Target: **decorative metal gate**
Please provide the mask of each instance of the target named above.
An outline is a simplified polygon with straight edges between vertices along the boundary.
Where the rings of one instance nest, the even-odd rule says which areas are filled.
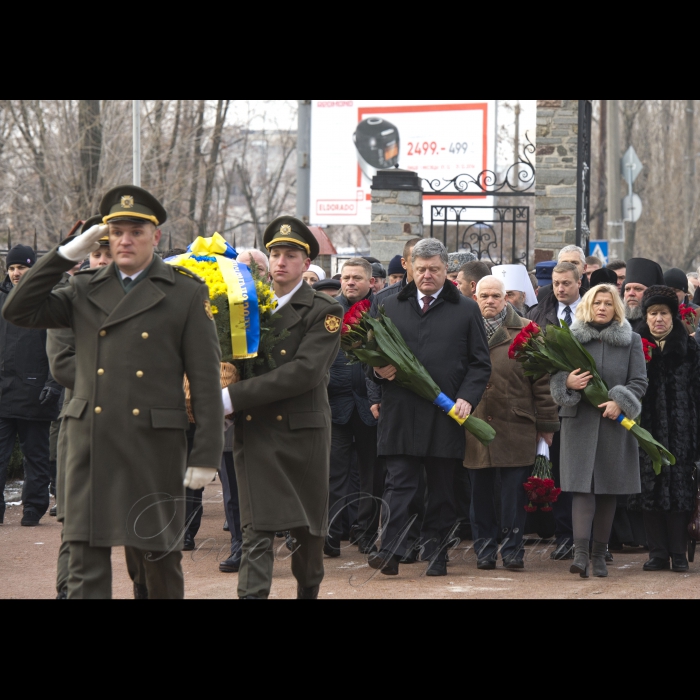
[[[479,260],[487,260],[495,264],[518,263],[528,265],[530,250],[530,229],[532,200],[510,198],[535,198],[535,168],[528,156],[535,152],[535,146],[526,138],[522,157],[508,168],[503,179],[499,182],[495,173],[486,169],[477,175],[462,174],[450,180],[424,180],[424,198],[459,197],[472,198],[472,202],[466,205],[436,204],[431,206],[430,236],[441,238],[449,251],[465,250],[475,253]],[[497,198],[494,203],[487,205],[476,203],[473,198],[484,198],[485,196]]]

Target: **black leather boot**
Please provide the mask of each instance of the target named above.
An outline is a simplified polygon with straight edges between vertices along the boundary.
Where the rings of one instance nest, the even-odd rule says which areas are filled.
[[[316,586],[305,588],[297,585],[297,599],[317,599],[318,597],[320,586],[316,584]]]

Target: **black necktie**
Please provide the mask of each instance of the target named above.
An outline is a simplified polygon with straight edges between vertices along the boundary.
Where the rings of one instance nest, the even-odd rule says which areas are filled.
[[[128,292],[130,289],[133,282],[132,278],[126,276],[123,280],[123,284],[126,292]]]
[[[567,325],[567,326],[571,326],[572,321],[571,310],[569,306],[566,306],[564,310],[564,319]]]

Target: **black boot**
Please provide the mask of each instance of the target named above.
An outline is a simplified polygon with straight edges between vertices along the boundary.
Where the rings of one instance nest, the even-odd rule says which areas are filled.
[[[318,585],[311,587],[304,588],[298,585],[297,588],[297,599],[317,599],[318,597],[320,586]]]

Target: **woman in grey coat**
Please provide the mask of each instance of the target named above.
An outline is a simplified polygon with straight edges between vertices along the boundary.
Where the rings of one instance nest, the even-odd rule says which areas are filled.
[[[588,578],[590,538],[593,534],[592,567],[594,576],[607,576],[605,555],[616,507],[616,495],[640,493],[638,445],[633,436],[616,421],[621,413],[634,420],[641,412],[640,400],[647,388],[646,366],[640,336],[632,331],[624,315],[624,308],[615,286],[602,283],[583,297],[576,310],[576,318],[571,328],[572,334],[579,340],[595,361],[598,372],[609,388],[608,401],[595,408],[580,394],[591,379],[590,373],[579,370],[555,373],[549,381],[553,398],[561,407],[561,483],[563,491],[574,492],[572,512],[575,558],[570,571]]]

